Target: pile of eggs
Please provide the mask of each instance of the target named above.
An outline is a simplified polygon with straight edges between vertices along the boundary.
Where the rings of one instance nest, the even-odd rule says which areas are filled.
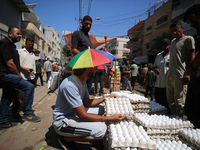
[[[105,99],[106,115],[108,116],[116,114],[129,115],[134,114],[134,112],[132,108],[131,104],[128,98],[107,98]]]
[[[166,111],[167,109],[167,108],[158,103],[151,101],[150,102],[150,111],[151,113],[158,112]]]
[[[134,117],[135,121],[136,121],[142,125],[143,126],[149,128],[167,129],[171,129],[184,128],[193,128],[193,126],[190,122],[190,121],[184,119],[177,116],[178,117],[171,117],[164,115],[156,115],[158,114],[151,115],[144,113],[136,113]]]
[[[112,142],[111,147],[136,147],[154,149],[155,147],[155,142],[153,142],[147,134],[142,126],[137,126],[131,121],[122,121],[118,123],[111,123],[109,126],[110,138]]]
[[[126,97],[128,97],[130,99],[131,103],[140,103],[138,102],[143,103],[148,103],[149,105],[150,100],[147,98],[143,96],[136,94],[127,94]]]
[[[156,144],[156,146],[158,150],[193,150],[185,144],[180,141],[176,141],[172,140],[174,141],[168,140],[155,139],[153,140]]]
[[[184,130],[180,130],[179,133],[179,137],[183,140],[190,144],[198,149],[200,149],[200,129],[182,129]]]

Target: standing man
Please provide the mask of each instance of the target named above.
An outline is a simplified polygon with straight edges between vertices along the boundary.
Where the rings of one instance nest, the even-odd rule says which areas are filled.
[[[51,63],[48,57],[46,62],[45,60],[44,67],[44,69],[46,72],[47,77],[46,82],[47,83],[50,77],[52,69],[51,71]]]
[[[196,49],[198,52],[194,60],[187,68],[184,74],[183,80],[183,84],[187,84],[190,83],[188,86],[188,91],[186,100],[186,104],[185,108],[186,114],[189,120],[194,124],[195,128],[200,128],[200,119],[198,114],[200,114],[200,108],[199,110],[200,103],[199,99],[200,95],[200,78],[199,74],[200,66],[200,52],[199,54],[200,43],[200,4],[196,4],[192,6],[185,12],[183,19],[183,21],[187,22],[191,27],[196,28],[197,32],[196,45]],[[191,76],[193,77],[191,81]]]
[[[36,65],[36,73],[35,82],[37,86],[37,81],[38,77],[40,77],[41,85],[42,87],[43,85],[43,64],[41,59],[38,59],[38,63]]]
[[[9,106],[11,102],[16,102],[16,88],[21,90],[25,92],[24,97],[25,103],[25,107],[24,111],[23,120],[35,122],[39,122],[41,120],[40,117],[36,116],[33,111],[32,108],[34,92],[34,85],[27,81],[23,79],[20,73],[20,68],[19,55],[16,49],[16,47],[14,43],[19,42],[21,38],[21,32],[19,28],[11,26],[8,31],[8,36],[2,40],[0,40],[0,84],[3,88],[3,92],[2,97],[0,104],[0,128],[7,128],[13,126],[13,124],[8,121],[8,116]]]
[[[130,74],[131,73],[128,67],[129,61],[128,59],[123,59],[123,64],[120,68],[121,72],[121,78],[122,82],[121,80],[122,84],[122,90],[126,90],[126,88],[129,83],[127,82],[129,82]],[[132,91],[131,88],[130,91]]]
[[[169,67],[170,52],[169,51],[171,44],[170,40],[166,38],[164,39],[163,39],[161,44],[162,52],[158,53],[155,59],[154,66],[154,71],[157,75],[157,79],[155,85],[155,101],[160,104],[168,108],[169,108],[167,101],[166,92],[166,82],[167,74]]]
[[[92,43],[89,36],[88,32],[90,31],[92,24],[92,18],[89,16],[84,16],[84,17],[81,23],[82,27],[79,31],[75,31],[72,35],[71,44],[72,42],[72,54],[75,55],[89,48],[93,48]],[[93,79],[94,78],[90,78],[85,82],[87,83],[88,91],[90,92],[92,87]]]
[[[170,31],[174,38],[171,43],[170,56],[169,70],[168,72],[166,90],[167,88],[167,100],[172,114],[178,116],[183,117],[184,113],[185,102],[187,90],[187,85],[183,85],[182,83],[182,79],[184,75],[185,69],[186,71],[187,66],[189,66],[194,59],[195,55],[195,45],[194,38],[190,36],[185,36],[183,33],[183,28],[180,22],[175,22],[170,25]]]
[[[132,65],[130,66],[131,74],[131,79],[132,93],[134,90],[134,88],[138,73],[138,67],[135,61],[136,60],[132,60]]]
[[[35,87],[35,75],[36,71],[35,62],[35,56],[33,52],[33,51],[34,40],[33,39],[28,37],[29,38],[26,38],[25,48],[21,49],[18,50],[20,61],[21,76],[26,80],[33,84]]]
[[[54,119],[53,120],[53,125],[56,132],[60,135],[59,142],[64,149],[66,149],[70,141],[88,141],[99,140],[103,138],[106,132],[107,128],[106,124],[103,122],[112,121],[122,121],[125,117],[117,114],[112,116],[103,116],[104,112],[104,107],[98,105],[106,99],[104,97],[97,99],[89,99],[89,95],[86,83],[85,83],[88,78],[94,76],[96,71],[97,71],[97,67],[93,67],[95,68],[74,69],[74,74],[67,78],[61,83],[58,94],[55,107],[53,114]],[[106,97],[113,97],[110,95]]]

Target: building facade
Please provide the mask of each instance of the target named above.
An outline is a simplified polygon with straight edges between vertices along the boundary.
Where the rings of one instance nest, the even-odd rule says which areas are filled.
[[[47,52],[47,57],[49,57],[51,61],[59,62],[59,60],[61,56],[62,44],[60,40],[60,36],[58,32],[53,29],[55,28],[51,27],[45,27],[45,36],[46,38],[49,42],[49,44]]]
[[[130,54],[130,50],[131,49],[127,48],[127,43],[129,40],[130,39],[120,38],[116,38],[114,39],[108,43],[108,47],[107,51],[111,53],[115,56],[116,59],[120,59],[127,58]]]
[[[1,0],[0,11],[0,40],[7,36],[8,34],[8,30],[9,26],[15,26],[21,29],[22,25],[22,12],[26,12],[28,13],[30,12],[28,8],[23,1],[23,0],[14,1],[12,0],[3,0],[2,2]],[[16,43],[17,49],[21,48],[21,41]]]

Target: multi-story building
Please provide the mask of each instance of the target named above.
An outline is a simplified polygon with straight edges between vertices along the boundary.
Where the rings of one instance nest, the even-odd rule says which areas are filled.
[[[0,39],[3,39],[8,34],[8,30],[9,26],[15,26],[21,29],[22,16],[22,12],[26,12],[28,13],[30,12],[28,8],[23,1],[24,0],[13,1],[15,0],[3,0],[2,2],[1,0],[0,11]],[[21,41],[16,43],[17,49],[21,48]]]
[[[62,48],[62,44],[60,40],[60,36],[58,32],[53,29],[55,28],[51,27],[47,26],[49,27],[45,27],[45,35],[50,44],[48,48],[47,57],[51,58],[49,59],[56,62],[60,62],[59,61],[61,54],[60,55]],[[50,48],[51,46],[51,50]]]
[[[151,47],[153,45],[154,41],[155,38],[160,37],[165,33],[166,34],[170,34],[170,30],[169,27],[171,23],[171,16],[172,0],[168,0],[167,2],[165,1],[164,0],[163,3],[160,7],[155,10],[154,10],[153,14],[148,16],[144,23],[144,29],[143,34],[144,32],[144,37],[142,46],[143,52],[143,57],[147,56],[146,57],[146,59],[145,63],[150,62],[154,63],[154,59],[156,55],[159,51],[158,50]],[[151,9],[155,9],[155,8],[158,4],[158,3],[163,2],[161,1],[160,1],[150,8]],[[154,52],[155,51],[157,52]]]
[[[127,58],[128,55],[129,57],[130,53],[130,49],[127,48],[127,43],[129,40],[130,39],[122,38],[116,38],[114,39],[108,43],[108,47],[107,51],[111,53],[115,56],[116,59],[120,59]]]
[[[130,29],[129,28],[127,36],[130,38],[130,41],[127,42],[127,47],[130,48],[130,57],[131,61],[133,59],[135,59],[137,63],[138,62],[141,60],[142,54],[142,49],[143,37],[144,21],[142,20]]]

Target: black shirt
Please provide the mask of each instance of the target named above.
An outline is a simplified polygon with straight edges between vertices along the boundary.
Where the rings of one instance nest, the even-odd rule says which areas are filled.
[[[12,59],[18,70],[20,73],[20,64],[18,50],[17,52],[16,47],[14,43],[12,43],[7,37],[1,40],[0,41],[0,76],[3,76],[5,74],[9,74],[11,73],[8,68],[6,64],[5,59],[9,60]]]
[[[92,45],[92,43],[89,36],[87,32],[84,32],[81,30],[77,31],[75,31],[72,35],[72,39],[71,41],[72,45],[71,47],[72,49],[75,48],[81,52],[87,49],[89,48],[87,47],[93,48]]]

